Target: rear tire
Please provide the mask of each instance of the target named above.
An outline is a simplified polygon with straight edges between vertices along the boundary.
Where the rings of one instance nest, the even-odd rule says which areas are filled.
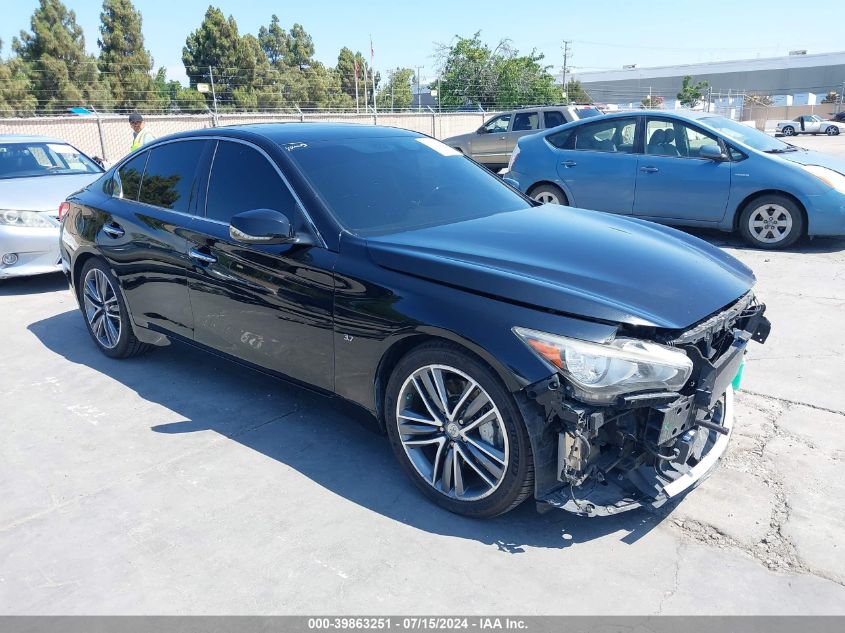
[[[99,258],[92,258],[85,263],[79,278],[78,299],[89,333],[100,351],[110,358],[127,358],[141,354],[149,350],[150,345],[141,342],[135,337],[128,312],[116,279],[107,265]]]
[[[797,204],[791,199],[783,195],[775,194],[768,194],[756,198],[748,202],[742,211],[739,222],[740,232],[747,243],[757,248],[771,250],[787,248],[797,241],[805,231],[803,213]]]
[[[534,478],[531,446],[522,416],[512,397],[489,367],[454,344],[434,341],[415,348],[399,361],[390,377],[385,394],[385,424],[392,449],[404,472],[423,494],[440,506],[454,513],[476,518],[494,517],[514,509],[533,492]]]
[[[835,126],[829,126],[826,130],[826,134],[829,136],[837,136],[839,133],[839,128]]]
[[[528,195],[536,201],[545,204],[555,204],[568,206],[568,199],[562,190],[554,184],[543,184],[534,187],[530,190]]]

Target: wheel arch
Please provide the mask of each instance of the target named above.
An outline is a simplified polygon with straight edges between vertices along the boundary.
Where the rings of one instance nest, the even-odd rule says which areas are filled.
[[[809,223],[806,209],[804,204],[795,195],[783,190],[775,189],[766,189],[752,193],[747,196],[739,203],[735,209],[732,224],[734,232],[739,230],[740,217],[747,206],[757,198],[767,195],[780,195],[790,199],[795,203],[801,212],[804,225],[804,229],[803,234],[806,235],[809,228]]]
[[[508,369],[500,363],[488,352],[477,345],[451,332],[437,331],[418,331],[401,338],[390,345],[382,355],[377,367],[374,382],[374,401],[376,408],[376,417],[381,430],[384,431],[384,401],[388,382],[394,369],[401,359],[414,349],[428,343],[440,343],[451,346],[456,349],[469,355],[492,371],[502,382],[507,391],[514,393],[524,387]]]

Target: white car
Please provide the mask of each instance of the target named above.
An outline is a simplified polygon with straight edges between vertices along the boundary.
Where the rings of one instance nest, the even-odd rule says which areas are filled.
[[[776,134],[781,134],[785,136],[791,136],[799,134],[826,134],[830,136],[835,136],[845,131],[845,124],[837,121],[827,120],[817,115],[803,115],[791,120],[778,121],[776,127]]]
[[[61,271],[59,244],[59,206],[69,195],[86,186],[101,176],[103,169],[93,160],[64,141],[38,136],[0,135],[0,280],[12,277],[34,275]]]

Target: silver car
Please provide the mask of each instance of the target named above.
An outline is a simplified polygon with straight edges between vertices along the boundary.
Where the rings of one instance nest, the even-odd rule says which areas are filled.
[[[103,173],[103,169],[90,158],[64,141],[38,136],[0,135],[0,279],[61,271],[59,244],[59,205],[72,193],[88,185]]]
[[[499,114],[488,121],[474,132],[444,139],[444,143],[470,157],[493,171],[497,171],[507,166],[511,153],[520,137],[584,118],[601,115],[601,111],[592,106],[580,105],[576,106],[542,106],[523,108]]]
[[[826,134],[830,136],[834,136],[838,135],[845,130],[845,123],[831,120],[827,120],[817,115],[803,115],[791,120],[786,120],[778,121],[776,125],[776,134],[781,134],[785,136],[791,136],[799,134]]]

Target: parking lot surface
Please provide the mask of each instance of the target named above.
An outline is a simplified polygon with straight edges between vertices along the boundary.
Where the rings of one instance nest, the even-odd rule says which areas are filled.
[[[715,614],[845,613],[845,480],[840,469],[845,452],[845,337],[845,240],[817,239],[780,254],[749,250],[736,238],[713,232],[695,232],[748,263],[758,275],[757,295],[767,304],[774,330],[766,346],[752,345],[737,406],[737,423],[729,454],[715,474],[671,511],[637,511],[607,519],[583,519],[556,511],[539,515],[530,501],[506,516],[480,522],[449,514],[428,503],[402,475],[385,441],[352,409],[178,344],[124,362],[102,357],[90,339],[75,303],[61,275],[10,281],[0,284],[0,421],[0,613],[9,614],[314,614],[492,614]],[[845,154],[845,139],[799,138],[795,142]]]

